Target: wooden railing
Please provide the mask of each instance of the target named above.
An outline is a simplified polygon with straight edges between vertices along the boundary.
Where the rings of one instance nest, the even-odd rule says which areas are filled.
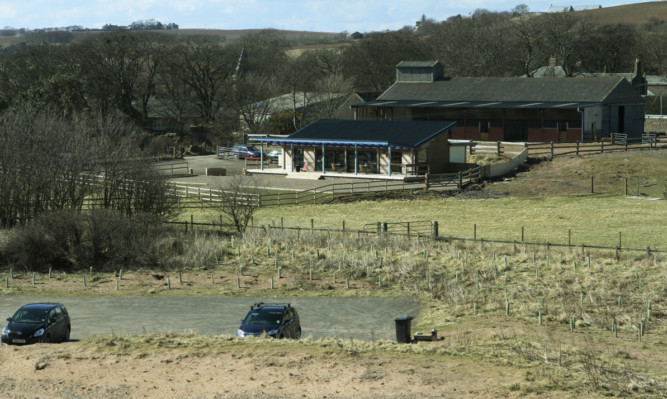
[[[655,148],[661,143],[654,135],[648,135],[645,137],[632,139],[627,137],[620,145],[620,138],[615,143],[611,140],[594,143],[583,143],[579,142],[573,143],[527,143],[527,147],[529,151],[529,156],[547,156],[551,157],[559,155],[570,155],[572,154],[579,155],[583,153],[600,153],[616,151],[641,150]]]
[[[332,183],[311,189],[299,191],[274,193],[244,193],[246,203],[261,207],[308,204],[343,196],[404,190],[425,189],[460,189],[469,184],[478,181],[481,177],[480,168],[476,167],[471,169],[455,173],[441,174],[428,174],[422,178],[407,181],[403,180],[372,180]],[[183,185],[173,184],[171,194],[179,198],[182,207],[202,207],[216,206],[217,202],[229,197],[232,193],[225,193],[221,190]]]
[[[168,174],[172,176],[177,175],[186,175],[191,173],[189,167],[188,162],[182,161],[184,162],[179,162],[162,164],[160,163],[156,164],[156,168],[158,172]]]
[[[217,149],[217,158],[222,159],[239,159],[239,155],[238,152],[236,152],[232,151],[232,147],[226,147],[218,146]]]
[[[469,151],[471,155],[477,153],[492,153],[497,155],[510,154],[517,154],[522,152],[526,148],[527,144],[523,142],[478,142],[478,144],[470,147]]]

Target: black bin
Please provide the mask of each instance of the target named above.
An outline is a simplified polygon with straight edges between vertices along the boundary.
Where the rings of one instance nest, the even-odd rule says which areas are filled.
[[[396,338],[398,343],[410,343],[411,339],[411,320],[415,317],[409,316],[401,316],[395,318]]]

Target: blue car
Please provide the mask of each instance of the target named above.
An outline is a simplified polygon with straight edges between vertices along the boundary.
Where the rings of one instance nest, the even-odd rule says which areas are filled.
[[[253,158],[259,158],[261,154],[259,149],[251,145],[234,145],[231,152],[237,155],[238,159]]]
[[[40,342],[64,342],[69,341],[70,337],[71,327],[70,319],[67,310],[63,304],[43,303],[25,305],[16,311],[12,317],[7,318],[8,324],[2,331],[2,344],[7,345],[11,344],[22,345]]]
[[[289,304],[271,304],[257,303],[251,306],[250,310],[244,319],[241,320],[241,324],[237,332],[237,336],[242,337],[255,337],[264,335],[275,338],[287,338],[300,339],[302,334],[299,317],[296,309]]]

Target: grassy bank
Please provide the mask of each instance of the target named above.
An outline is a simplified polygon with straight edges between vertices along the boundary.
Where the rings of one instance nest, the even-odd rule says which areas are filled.
[[[456,198],[374,201],[359,202],[352,204],[306,205],[295,207],[261,208],[255,215],[253,225],[280,225],[282,219],[284,226],[309,229],[312,219],[316,228],[341,229],[344,221],[346,229],[352,230],[363,229],[366,224],[373,225],[378,222],[438,221],[440,235],[469,238],[473,238],[475,227],[478,239],[520,241],[523,227],[525,241],[535,242],[567,244],[569,239],[573,245],[591,245],[617,247],[621,232],[622,246],[633,248],[647,248],[667,250],[667,202],[630,199],[622,197],[599,197],[594,196],[566,196],[535,198],[462,199]],[[179,220],[190,221],[191,215],[195,222],[208,222],[220,220],[214,211],[205,209],[184,213]]]

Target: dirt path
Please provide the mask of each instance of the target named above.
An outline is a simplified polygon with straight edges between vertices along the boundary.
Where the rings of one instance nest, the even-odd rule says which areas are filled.
[[[42,397],[75,399],[80,398],[275,398],[464,398],[519,397],[518,393],[508,390],[511,384],[521,380],[521,373],[500,367],[480,367],[471,361],[446,357],[431,359],[420,357],[403,358],[398,355],[379,355],[311,352],[306,348],[262,348],[206,351],[186,349],[149,351],[140,353],[126,353],[113,349],[109,351],[97,351],[75,343],[54,345],[41,344],[25,347],[0,347],[0,360],[5,370],[12,370],[0,377],[0,398],[31,398]],[[504,381],[501,385],[493,381]]]

